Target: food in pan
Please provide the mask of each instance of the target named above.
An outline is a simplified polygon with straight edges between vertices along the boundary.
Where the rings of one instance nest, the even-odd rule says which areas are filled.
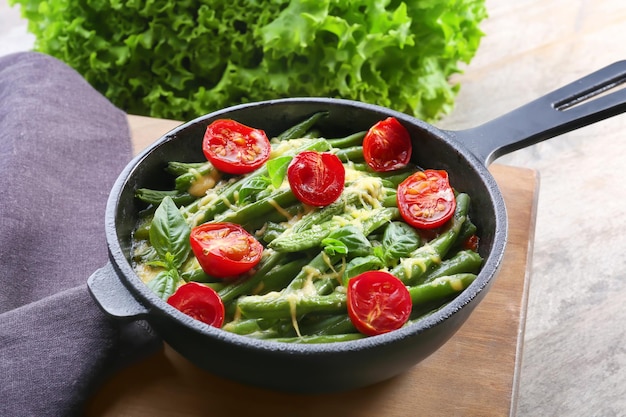
[[[138,189],[135,195],[147,205],[133,238],[133,266],[138,275],[157,295],[181,311],[212,326],[251,337],[298,343],[324,343],[352,340],[393,331],[445,305],[474,281],[481,265],[476,227],[470,219],[470,196],[452,187],[445,170],[417,167],[410,161],[413,144],[406,129],[393,117],[375,123],[368,131],[332,139],[321,137],[315,123],[327,115],[321,111],[269,141],[264,131],[229,119],[219,119],[208,125],[199,152],[207,161],[193,162],[171,161],[166,168],[172,177],[172,187],[166,190]]]

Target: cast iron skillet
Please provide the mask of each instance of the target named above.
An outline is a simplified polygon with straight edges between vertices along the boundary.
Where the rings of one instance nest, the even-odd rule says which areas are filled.
[[[507,239],[507,218],[503,198],[487,167],[498,156],[601,120],[626,111],[626,89],[602,94],[626,81],[626,61],[621,61],[555,91],[490,122],[469,130],[445,131],[409,116],[377,106],[338,99],[310,98],[283,99],[235,106],[200,117],[172,130],[131,161],[118,178],[109,196],[105,223],[110,262],[91,276],[88,282],[91,293],[106,313],[122,320],[145,319],[166,342],[196,365],[215,374],[248,384],[286,391],[315,393],[347,390],[381,381],[403,372],[435,351],[457,331],[488,291],[500,266]],[[419,166],[447,170],[453,187],[472,196],[472,218],[478,227],[484,266],[472,285],[444,308],[414,324],[384,335],[344,343],[312,345],[282,344],[257,340],[225,332],[194,320],[163,302],[144,285],[132,270],[129,260],[131,231],[136,223],[141,205],[133,196],[139,187],[164,188],[166,161],[202,161],[201,142],[206,126],[217,118],[230,118],[264,130],[271,137],[322,109],[331,112],[321,125],[325,137],[336,137],[367,129],[379,120],[393,115],[408,129],[414,141],[414,157]]]

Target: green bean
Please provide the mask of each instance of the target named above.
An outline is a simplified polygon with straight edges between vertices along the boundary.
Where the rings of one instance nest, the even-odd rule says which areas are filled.
[[[338,314],[325,317],[316,316],[307,322],[303,322],[299,326],[302,335],[328,335],[337,334],[354,333],[358,332],[354,326],[348,314]]]
[[[424,274],[421,279],[425,284],[437,278],[448,275],[452,275],[462,273],[477,273],[479,270],[483,260],[481,256],[477,252],[470,250],[463,250],[458,252],[452,257],[443,261],[440,265]]]
[[[142,201],[155,206],[159,205],[163,199],[167,196],[171,197],[174,202],[177,206],[185,205],[191,203],[196,200],[197,197],[193,196],[187,192],[176,190],[160,191],[162,190],[155,190],[144,188],[136,189],[135,196]]]
[[[279,223],[287,221],[301,213],[303,211],[303,207],[301,203],[297,202],[297,203],[282,208],[282,210],[275,210],[265,214],[264,216],[255,216],[247,220],[241,224],[243,228],[252,233],[260,231],[260,229],[264,229],[267,224],[272,224],[276,225]],[[285,230],[286,226],[280,226],[281,233]],[[260,232],[260,235],[264,237],[267,232]],[[272,232],[278,232],[279,228],[278,227]]]
[[[347,334],[325,335],[301,336],[297,337],[279,338],[270,338],[266,340],[277,342],[288,343],[312,344],[346,342],[349,341],[357,340],[367,337],[360,333],[349,333]]]
[[[308,258],[299,258],[278,266],[273,270],[269,272],[262,282],[261,285],[258,289],[260,295],[266,294],[270,292],[277,291],[284,289],[302,269],[308,262]]]
[[[336,313],[345,312],[346,306],[346,293],[336,291],[329,295],[309,295],[305,296],[298,293],[294,293],[286,296],[279,293],[273,293],[262,296],[245,296],[238,299],[237,306],[245,318],[252,318],[256,317],[270,319],[279,318],[291,318],[294,314],[301,315],[311,313]]]
[[[314,225],[319,224],[328,220],[337,215],[344,213],[346,206],[355,203],[358,199],[358,194],[354,193],[346,193],[337,200],[329,205],[318,210],[312,211],[304,216],[292,226],[290,233],[297,233],[308,229]]]
[[[398,171],[393,175],[385,175],[380,177],[383,178],[383,183],[385,187],[391,188],[395,190],[399,185],[401,183],[411,175],[416,172],[414,168],[410,168],[412,169],[407,169],[402,171]]]
[[[287,230],[287,226],[271,221],[269,221],[264,224],[264,227],[256,232],[255,235],[263,242],[267,244],[274,240]]]
[[[167,166],[166,171],[174,175],[178,176],[189,173],[191,171],[202,171],[209,168],[211,165],[209,161],[201,162],[186,162],[170,161]]]
[[[282,296],[288,295],[302,289],[310,275],[314,273],[320,275],[324,274],[331,269],[331,266],[338,262],[342,257],[337,255],[331,256],[322,251],[317,254],[308,264],[307,266],[302,269],[285,288],[281,293]]]
[[[214,217],[216,221],[225,222],[231,222],[241,224],[251,220],[250,219],[262,217],[276,209],[276,205],[282,206],[288,206],[298,201],[290,189],[285,190],[279,189],[278,191],[258,201],[251,203],[232,211],[227,211]]]
[[[338,284],[339,284],[340,280],[336,278],[325,277],[314,282],[313,285],[318,295],[328,295],[334,291]]]
[[[223,302],[228,303],[241,295],[252,294],[255,292],[265,292],[277,289],[282,288],[289,283],[297,272],[306,264],[306,260],[300,259],[289,262],[283,265],[278,265],[286,259],[285,254],[275,253],[267,258],[255,274],[250,277],[227,285],[218,292]]]
[[[353,147],[343,148],[337,149],[335,152],[336,156],[343,162],[354,161],[363,161],[364,159],[363,150],[363,146],[351,146]]]
[[[414,305],[426,304],[433,301],[446,299],[446,298],[457,294],[461,292],[465,289],[476,279],[477,275],[469,273],[464,273],[439,277],[427,283],[409,287],[409,294]]]
[[[328,139],[328,141],[333,148],[346,148],[361,145],[364,137],[368,131],[362,131],[347,136],[342,138]]]
[[[478,229],[476,225],[472,222],[469,216],[468,216],[461,229],[459,233],[459,236],[455,245],[454,248],[459,250],[463,248],[463,246],[472,235],[476,234]]]
[[[145,217],[141,219],[135,230],[133,234],[133,238],[137,240],[149,240],[149,231],[151,224],[152,218],[151,214],[149,217]]]
[[[397,207],[397,194],[394,190],[393,192],[388,192],[382,202],[383,207]]]
[[[254,319],[240,319],[225,323],[222,329],[236,334],[247,335],[254,333],[266,332],[266,336],[267,336],[268,329],[274,337],[280,336],[279,332],[273,327],[276,323],[276,320]]]
[[[191,163],[169,162],[167,170],[178,175],[175,179],[175,189],[179,190],[186,191],[198,180],[198,176],[205,176],[215,171],[215,169],[210,162],[196,163]]]
[[[184,281],[189,282],[191,281],[204,283],[217,282],[215,278],[208,275],[202,269],[198,268],[199,269],[192,269],[184,271],[180,274]]]
[[[297,252],[316,247],[318,247],[323,239],[328,236],[337,225],[337,221],[327,221],[327,222],[313,226],[297,233],[286,233],[278,237],[268,244],[269,247],[277,251],[284,252]]]
[[[394,207],[389,208],[384,206],[383,208],[379,209],[373,211],[372,215],[362,221],[363,233],[368,236],[384,225],[392,221],[400,218],[400,213],[398,209]]]
[[[330,112],[325,111],[321,112],[317,112],[302,122],[295,125],[278,135],[277,138],[279,140],[286,140],[298,138],[302,137],[321,119],[328,116]]]

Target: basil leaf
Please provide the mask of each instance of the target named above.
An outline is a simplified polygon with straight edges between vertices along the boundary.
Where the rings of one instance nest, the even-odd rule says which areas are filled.
[[[329,239],[341,242],[347,248],[347,253],[354,257],[369,255],[371,253],[372,247],[370,242],[360,229],[352,225],[348,225],[335,230],[328,235],[324,240],[328,240]],[[325,244],[323,240],[321,244]]]
[[[338,254],[348,254],[348,248],[346,244],[341,241],[337,239],[327,237],[321,241],[324,250],[327,254],[332,256]]]
[[[291,161],[293,157],[291,156],[279,156],[268,161],[266,165],[268,172],[269,177],[274,188],[279,188],[283,182],[288,166]]]
[[[421,239],[418,233],[410,226],[403,222],[391,222],[387,227],[383,236],[382,243],[384,250],[384,260],[389,264],[401,258],[410,256],[411,253],[421,245]]]
[[[271,184],[271,180],[267,177],[263,176],[257,176],[259,177],[254,177],[248,180],[244,183],[239,191],[238,198],[239,204],[244,204],[249,203],[255,201],[257,195],[261,192],[267,189],[267,187]]]
[[[146,285],[163,300],[167,300],[176,290],[179,279],[177,273],[173,271],[162,271],[146,284]]]
[[[175,204],[170,197],[165,197],[156,210],[150,227],[149,234],[150,243],[154,248],[161,259],[167,262],[171,262],[171,267],[176,268],[180,267],[187,258],[191,249],[189,241],[190,229],[184,218]]]
[[[379,257],[372,255],[368,256],[362,257],[357,257],[348,262],[344,271],[343,278],[343,283],[345,284],[352,278],[362,273],[372,270],[378,270],[384,267],[382,260]]]

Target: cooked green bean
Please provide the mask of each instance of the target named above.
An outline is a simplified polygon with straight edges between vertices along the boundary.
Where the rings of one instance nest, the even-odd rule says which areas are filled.
[[[422,282],[427,283],[437,278],[448,275],[453,275],[461,273],[478,273],[483,261],[481,256],[477,252],[470,250],[463,250],[456,253],[455,255],[448,259],[443,260],[437,267],[422,275],[421,280]]]
[[[319,120],[323,118],[328,116],[329,112],[318,112],[301,122],[293,126],[286,130],[282,133],[278,135],[276,139],[280,141],[288,140],[292,139],[301,138],[305,136],[308,131],[312,129]]]
[[[468,287],[476,278],[476,274],[465,273],[447,276],[443,276],[436,278],[430,282],[411,287],[409,287],[409,293],[414,305],[431,302],[435,300],[445,299],[445,298],[459,293]]]

